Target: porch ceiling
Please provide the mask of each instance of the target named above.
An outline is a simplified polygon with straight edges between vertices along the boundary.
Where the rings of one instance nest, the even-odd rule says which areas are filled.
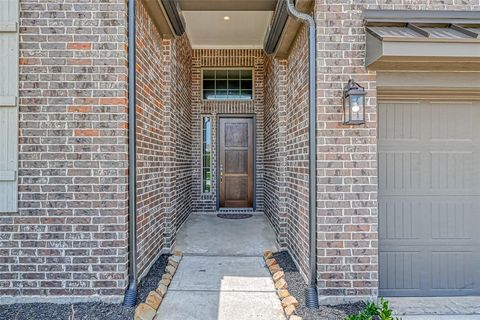
[[[277,0],[210,0],[178,0],[179,3],[182,10],[187,11],[271,11],[275,10]]]
[[[193,48],[263,48],[263,42],[273,11],[183,11],[182,13],[186,22],[186,32]],[[198,1],[201,2],[212,2],[219,3],[231,1]],[[245,1],[247,3],[256,1]],[[243,1],[236,1],[242,3]]]

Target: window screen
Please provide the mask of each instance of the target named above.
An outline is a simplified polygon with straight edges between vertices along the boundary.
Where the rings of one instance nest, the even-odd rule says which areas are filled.
[[[250,100],[253,96],[253,73],[251,69],[234,69],[230,70],[220,69],[205,69],[203,72],[203,84],[202,91],[203,99],[210,100],[218,100],[233,99]]]

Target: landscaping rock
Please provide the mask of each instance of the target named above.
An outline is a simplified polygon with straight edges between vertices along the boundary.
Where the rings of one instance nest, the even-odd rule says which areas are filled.
[[[175,274],[176,270],[176,268],[170,265],[168,265],[165,269],[165,271],[173,276]]]
[[[296,310],[295,306],[291,305],[290,305],[283,309],[288,318],[289,317],[294,314],[295,310]]]
[[[275,282],[275,287],[277,290],[280,289],[286,289],[288,288],[288,284],[287,283],[284,279],[280,279],[279,281]]]
[[[276,282],[282,278],[284,278],[284,274],[285,275],[283,271],[279,271],[273,274],[273,278],[274,282]]]
[[[279,289],[281,290],[277,290],[277,293],[280,299],[286,298],[286,297],[290,296],[290,294],[288,290],[286,289]]]
[[[171,281],[170,279],[164,279],[162,278],[160,282],[160,284],[163,284],[168,287],[170,285]]]
[[[173,255],[174,256],[170,256],[168,259],[168,261],[173,261],[179,263],[182,258],[183,257],[179,256]]]
[[[172,275],[168,273],[164,273],[162,276],[162,279],[165,279],[172,280]]]
[[[177,268],[179,263],[172,260],[169,260],[168,263],[168,265],[170,265],[174,267],[175,268]]]
[[[159,295],[163,298],[167,292],[168,288],[164,284],[160,283],[157,288],[156,291]]]
[[[269,270],[272,275],[279,271],[283,271],[282,270],[278,264],[276,264],[271,266],[270,265]]]
[[[145,303],[152,307],[153,309],[157,310],[159,307],[162,301],[162,296],[160,296],[160,294],[154,291],[151,291],[147,297]]]
[[[142,303],[138,305],[136,309],[135,308],[134,320],[151,320],[155,317],[156,313],[156,310],[154,309],[149,305],[145,303]]]
[[[291,315],[289,319],[290,320],[301,320],[303,319],[299,316],[295,315]]]
[[[170,256],[165,254],[160,257],[153,265],[148,273],[140,282],[138,290],[137,304],[144,302],[148,295],[151,291],[155,291],[164,273],[165,268],[168,264],[168,257]],[[133,311],[130,319],[134,318],[133,317]],[[104,319],[107,319],[106,315]],[[84,319],[81,316],[80,319]],[[114,319],[111,316],[110,319]],[[52,318],[48,320],[53,320]],[[92,318],[88,320],[93,320]],[[87,317],[84,318],[87,319]]]
[[[282,306],[285,308],[290,305],[295,305],[293,306],[298,307],[299,305],[299,303],[296,298],[290,295],[291,296],[286,297],[282,299]]]
[[[293,260],[287,251],[275,252],[274,257],[277,261],[285,274],[284,278],[288,284],[288,292],[298,300],[299,305],[293,314],[301,318],[295,318],[291,316],[290,319],[326,320],[343,320],[349,316],[347,315],[355,314],[363,310],[365,306],[365,302],[361,302],[332,306],[321,305],[318,309],[310,309],[306,307],[305,298],[305,290],[308,286]]]
[[[273,259],[267,259],[266,262],[267,267],[270,267],[274,265],[278,264],[276,260],[272,258]]]
[[[176,256],[182,257],[183,255],[184,254],[180,251],[175,251],[173,255]]]
[[[265,260],[269,259],[273,257],[273,255],[272,251],[265,251],[264,255],[263,255]]]

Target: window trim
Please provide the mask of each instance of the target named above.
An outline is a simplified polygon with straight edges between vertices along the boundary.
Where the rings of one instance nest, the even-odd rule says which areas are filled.
[[[200,91],[201,101],[223,101],[221,102],[230,101],[238,101],[249,102],[254,101],[256,96],[255,87],[255,68],[253,67],[202,67],[200,71],[201,73],[201,80]],[[252,95],[251,99],[204,99],[203,91],[204,79],[204,71],[207,70],[251,70],[252,72]]]
[[[213,116],[210,114],[201,114],[201,128],[200,132],[201,132],[200,136],[201,156],[200,167],[201,185],[200,183],[201,191],[201,195],[209,195],[213,194],[213,187],[212,189],[213,181],[213,172],[212,168],[213,152],[213,147],[212,143],[213,139]],[[210,131],[211,129],[210,138],[210,184],[211,184],[209,193],[204,191],[204,177],[203,173],[204,167],[204,147],[203,143],[204,143],[203,137],[204,127],[204,119],[209,117],[210,121]]]

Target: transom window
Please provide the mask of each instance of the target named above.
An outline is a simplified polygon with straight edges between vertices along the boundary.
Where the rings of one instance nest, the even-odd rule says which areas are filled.
[[[253,97],[253,73],[251,69],[204,69],[203,72],[202,95],[204,100],[251,100]]]

